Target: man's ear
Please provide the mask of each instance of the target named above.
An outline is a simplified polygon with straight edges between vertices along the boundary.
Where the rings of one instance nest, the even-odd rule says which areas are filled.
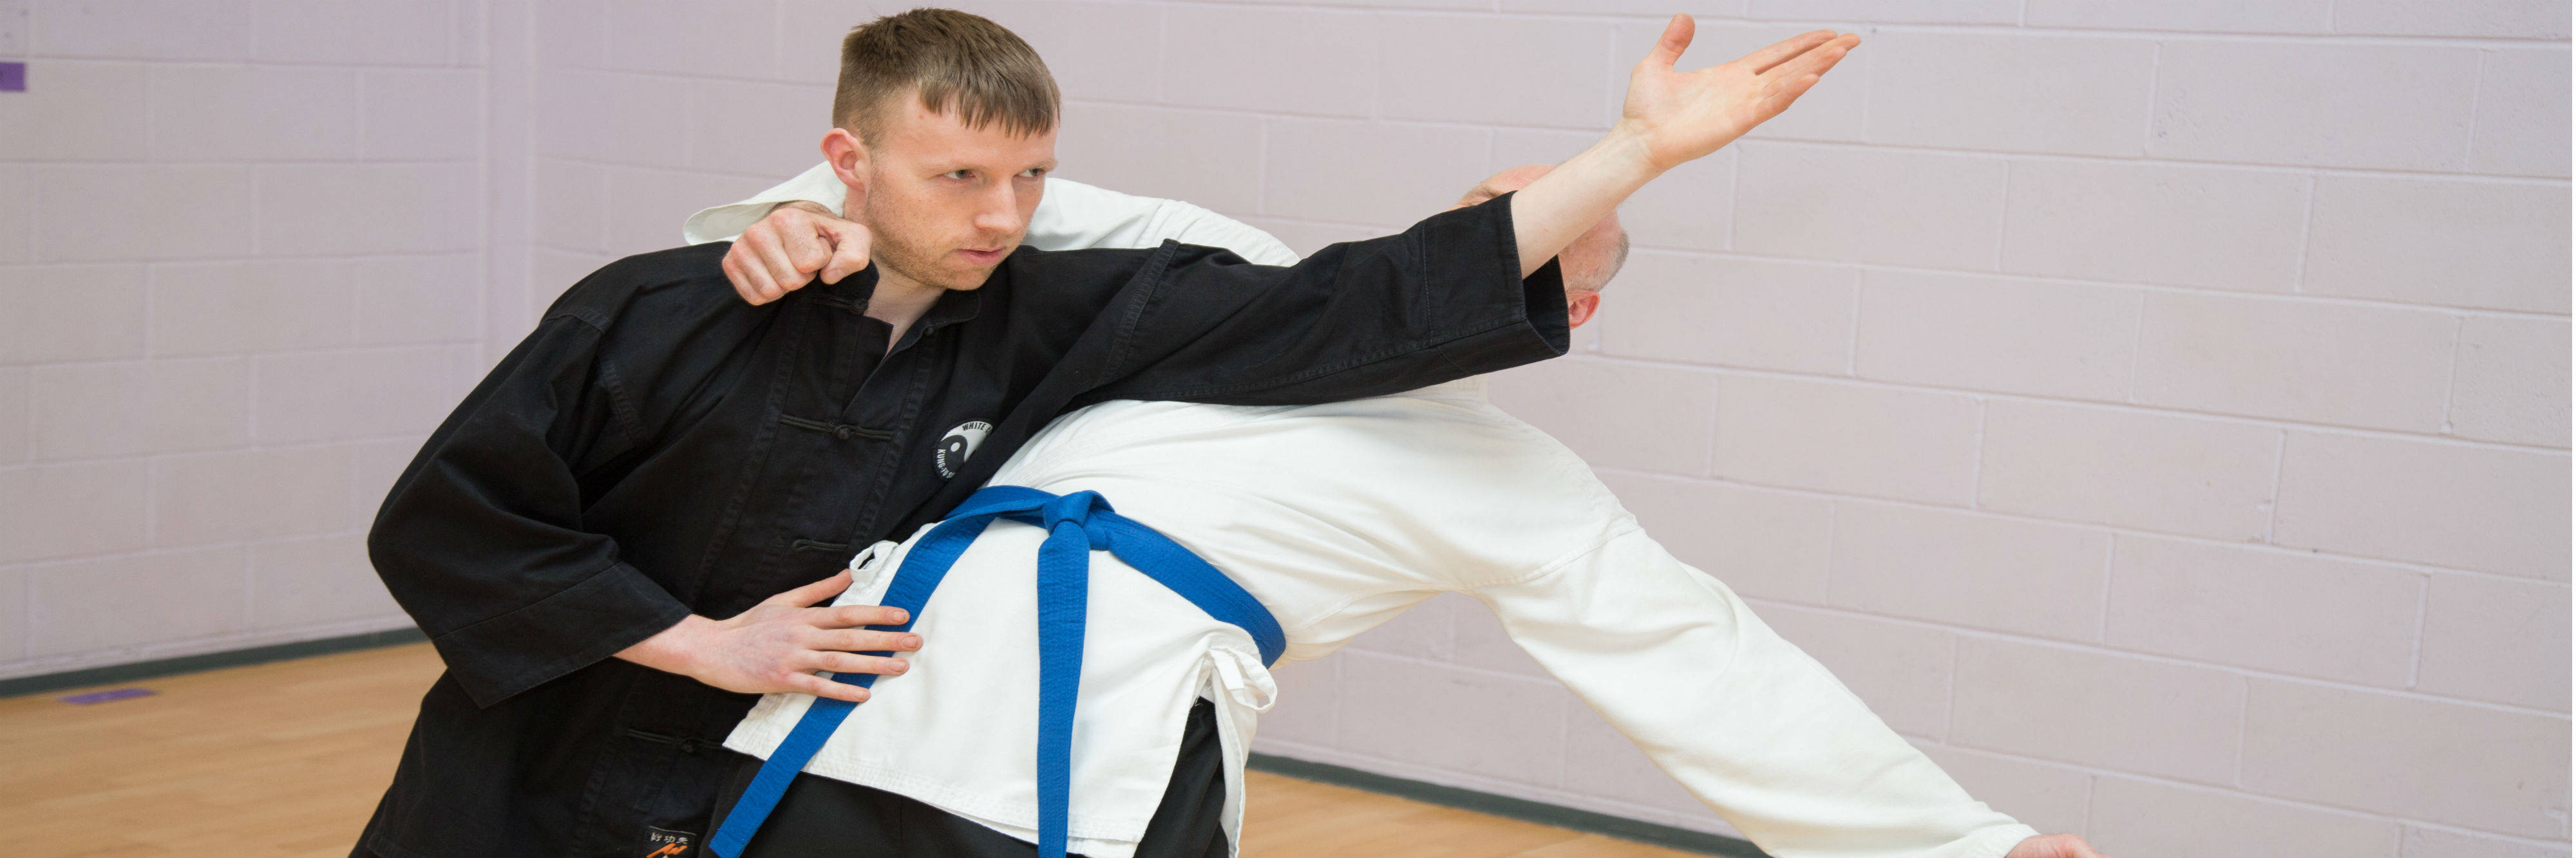
[[[1579,327],[1587,322],[1597,311],[1601,295],[1598,291],[1579,291],[1569,294],[1567,308],[1569,329]]]
[[[839,179],[848,189],[848,198],[843,210],[843,217],[854,219],[863,206],[871,173],[867,148],[859,138],[847,130],[836,127],[823,138],[821,145],[823,153]]]

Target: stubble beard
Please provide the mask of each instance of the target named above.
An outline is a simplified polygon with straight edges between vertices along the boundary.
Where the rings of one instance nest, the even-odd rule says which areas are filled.
[[[923,252],[906,242],[897,240],[890,242],[881,242],[871,249],[872,261],[885,267],[888,272],[925,287],[952,290],[980,285],[982,278],[977,278],[971,283],[962,283],[959,272],[944,269],[937,265],[938,258]]]
[[[871,218],[873,235],[870,252],[872,264],[882,266],[883,271],[923,286],[945,290],[968,290],[980,287],[998,265],[980,268],[962,269],[946,264],[950,258],[944,246],[936,250],[924,250],[921,244],[879,224],[891,225],[892,218]],[[1019,240],[1015,237],[1011,244],[1015,247]]]

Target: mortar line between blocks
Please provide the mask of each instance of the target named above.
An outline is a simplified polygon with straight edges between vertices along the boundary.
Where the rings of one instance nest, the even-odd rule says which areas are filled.
[[[1938,155],[1987,160],[2040,160],[2102,164],[2132,164],[2239,172],[2306,173],[2377,178],[2435,179],[2468,183],[2568,186],[2572,179],[2565,177],[2507,173],[2482,173],[2457,170],[2328,165],[2150,156],[2116,156],[2067,152],[1957,147],[1897,142],[1778,136],[1774,133],[1740,139],[1727,148],[1742,144],[1791,145]],[[1361,123],[1546,132],[1600,133],[1606,129],[1592,125],[1548,125],[1504,121],[1484,122],[1343,113],[1313,113],[1206,105],[1085,98],[1067,99],[1067,103],[1151,109],[1219,115],[1244,115],[1319,122]],[[619,164],[623,166],[654,167],[646,164]]]
[[[2465,331],[2466,317],[2458,317],[2454,319],[2453,341],[2449,350],[2449,367],[2446,375],[2445,390],[2439,432],[2445,436],[2455,434],[2454,414],[2456,407],[2457,377],[2465,344]]]
[[[1852,293],[1853,297],[1850,323],[1847,333],[1846,363],[1845,376],[1857,379],[1857,354],[1868,272],[1856,269],[1853,273]]]
[[[2143,331],[2147,305],[2151,292],[2141,289],[2138,293],[2129,352],[2129,365],[2123,396],[2125,403],[2139,405],[2137,394],[2137,380],[2143,360]]]
[[[1627,357],[1604,354],[1590,357],[1587,363],[1688,371],[1723,378],[1736,376],[1850,386],[1886,391],[1928,393],[2120,412],[2191,420],[2287,429],[2381,440],[2412,441],[2447,447],[2566,457],[2570,449],[2513,442],[2463,438],[2422,431],[2313,422],[2290,418],[2200,410],[2186,406],[2148,405],[2107,400],[2090,400],[1915,382],[1896,382],[1812,372],[1729,365],[1696,364],[1666,359]]]
[[[2277,521],[2282,499],[2282,486],[2286,460],[2286,445],[2289,429],[2277,430],[2275,458],[2275,471],[2273,475],[2263,539],[2264,545],[2276,545]]]
[[[1978,408],[1978,425],[1972,444],[1972,465],[1970,475],[1969,509],[1982,509],[1981,500],[1982,479],[1986,432],[1990,415],[1990,403],[1985,397],[1972,397]]]
[[[2409,663],[2409,672],[2406,688],[2414,691],[2420,683],[2423,658],[2423,648],[2424,634],[2429,608],[2431,574],[2425,573],[2419,581],[2419,596]]]
[[[2244,791],[2246,752],[2246,740],[2250,731],[2252,682],[2250,677],[2241,674],[2237,677],[2241,693],[2237,707],[2238,730],[2234,752],[2233,769],[2230,784],[2239,790]]]
[[[2476,118],[2483,93],[2484,71],[2494,51],[2490,48],[2478,50],[2478,60],[2471,79],[2472,91],[2468,109],[2468,129],[2462,152],[2463,157],[2461,163],[2464,169],[2471,167],[2475,161]]]
[[[2106,646],[2110,645],[2108,633],[2108,617],[2111,605],[2111,597],[2116,566],[2117,546],[2122,535],[2114,532],[2107,535],[2103,568],[2104,574],[2102,592],[2099,602],[2099,614],[2097,618],[2096,641]]]
[[[1704,27],[1739,27],[1761,29],[1805,29],[1865,26],[1872,32],[1926,33],[1948,35],[1994,35],[2106,39],[2129,38],[2169,38],[2258,43],[2321,42],[2353,45],[2546,48],[2565,40],[2563,33],[2544,36],[2459,36],[2317,32],[2242,32],[2203,30],[2055,25],[2028,26],[2007,22],[1956,22],[1920,21],[1858,22],[1851,19],[1801,16],[1762,17],[1711,14],[1696,16]],[[1425,17],[1626,24],[1661,24],[1667,18],[1641,13],[1487,10],[1474,8],[1393,5],[1382,11]],[[1204,8],[1318,12],[1350,11],[1348,6],[1321,7],[1284,0],[1258,0],[1254,2],[1164,2],[1156,5]]]
[[[2306,294],[2305,281],[2306,264],[2312,252],[2311,242],[2315,204],[2322,182],[2318,174],[2311,172],[2307,177],[2297,244],[2299,251],[2294,259],[2294,268],[2291,280],[2291,294]]]
[[[2109,280],[2076,276],[1880,263],[1661,245],[1634,245],[1635,251],[1700,259],[1767,262],[1808,266],[1837,267],[1863,271],[1970,276],[2030,283],[2134,290],[2144,294],[2174,294],[2208,298],[2280,301],[2303,304],[2442,313],[2457,316],[2567,322],[2572,316],[2554,312],[2421,303],[2310,293],[2269,292],[2162,283]],[[1264,215],[1272,219],[1291,224],[1370,230],[1383,235],[1400,231],[1404,226],[1284,215]],[[539,245],[548,249],[570,252],[590,252],[547,245]],[[111,262],[88,263],[69,262],[44,264],[116,264]],[[434,254],[442,251],[420,251],[415,254]]]
[[[2290,547],[2181,533],[2155,531],[2098,522],[2051,518],[2030,514],[1977,510],[1900,498],[1845,494],[1800,487],[1757,483],[1722,477],[1694,477],[1689,475],[1600,466],[1593,467],[1599,473],[1667,481],[1677,480],[1790,495],[1839,503],[1845,501],[1893,506],[1920,511],[1944,512],[1996,520],[2095,530],[2131,536],[2259,552],[2274,555],[2333,560],[2382,568],[2421,572],[2434,572],[2529,585],[2568,587],[2571,582],[2451,567],[2417,561],[2330,552],[2320,549]]]
[[[1997,239],[1992,257],[1991,270],[1999,272],[2005,270],[2004,257],[2009,238],[2011,176],[2013,160],[2008,158],[2003,161],[1999,192]]]
[[[2508,703],[2444,695],[2283,672],[2269,669],[2201,661],[2151,651],[2124,649],[2111,645],[1961,625],[1904,615],[1840,606],[1820,606],[1754,596],[1739,596],[1751,606],[1768,605],[1785,608],[1830,612],[1995,642],[2080,653],[2100,657],[2134,660],[2232,675],[2246,681],[2257,679],[2454,706],[2567,722],[2572,713]]]

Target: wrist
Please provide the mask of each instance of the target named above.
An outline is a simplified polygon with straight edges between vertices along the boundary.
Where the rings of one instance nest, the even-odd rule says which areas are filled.
[[[616,654],[619,658],[669,673],[695,677],[698,671],[700,647],[696,644],[716,622],[705,617],[691,614],[672,626]]]
[[[1609,163],[1649,180],[1678,165],[1660,163],[1655,157],[1651,131],[1632,120],[1623,118],[1595,145]]]

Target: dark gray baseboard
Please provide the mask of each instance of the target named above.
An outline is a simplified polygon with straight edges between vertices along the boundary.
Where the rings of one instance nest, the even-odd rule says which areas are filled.
[[[1250,768],[1296,778],[1338,785],[1493,815],[1647,843],[1684,851],[1735,858],[1768,858],[1767,854],[1746,840],[1511,797],[1380,774],[1342,766],[1254,752],[1247,763]]]
[[[375,632],[83,669],[0,680],[0,698],[37,694],[64,689],[136,681],[158,677],[425,641],[425,635],[415,627]]]

